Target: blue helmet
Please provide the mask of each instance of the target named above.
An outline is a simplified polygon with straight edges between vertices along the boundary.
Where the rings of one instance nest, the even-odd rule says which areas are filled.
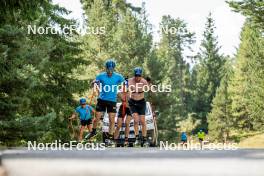
[[[143,71],[141,67],[136,67],[134,70],[134,75],[137,76],[141,76]]]
[[[106,61],[105,65],[106,69],[113,70],[114,70],[114,69],[116,65],[115,61],[112,59],[110,59]]]
[[[80,104],[85,104],[86,103],[86,99],[85,98],[81,98],[80,100]]]

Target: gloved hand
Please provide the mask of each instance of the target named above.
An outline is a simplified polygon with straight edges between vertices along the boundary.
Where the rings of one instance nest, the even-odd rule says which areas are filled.
[[[144,78],[148,81],[146,82],[151,82],[151,78],[149,77]]]
[[[100,81],[98,80],[93,80],[92,83],[92,85],[96,84],[99,85]]]

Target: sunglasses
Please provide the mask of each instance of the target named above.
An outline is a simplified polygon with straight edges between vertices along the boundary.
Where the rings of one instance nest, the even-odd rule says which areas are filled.
[[[110,68],[105,69],[108,71],[114,71],[114,68],[110,67]]]

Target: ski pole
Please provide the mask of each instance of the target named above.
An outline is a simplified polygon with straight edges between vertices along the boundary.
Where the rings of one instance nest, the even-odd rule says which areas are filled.
[[[126,88],[128,85],[128,79],[126,76],[125,81],[123,85],[123,96],[122,111],[122,123],[121,130],[122,130],[124,131],[124,135],[125,135],[125,131],[123,126],[123,123],[125,123],[124,121],[126,114],[127,99],[127,93]]]
[[[72,129],[72,133],[75,139],[76,135],[75,130],[74,130],[72,122],[72,118],[71,120],[70,118],[68,128],[71,128]]]

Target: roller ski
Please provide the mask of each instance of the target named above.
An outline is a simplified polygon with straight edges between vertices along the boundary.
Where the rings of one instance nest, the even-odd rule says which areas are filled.
[[[90,132],[92,133],[88,133],[85,137],[84,139],[87,140],[94,138],[97,134],[96,132]]]
[[[112,140],[111,139],[107,139],[106,142],[106,147],[112,148],[116,147],[116,143]]]
[[[129,142],[127,141],[124,142],[124,147],[129,147]]]
[[[135,147],[141,147],[141,144],[139,140],[137,138],[133,145]]]
[[[87,143],[87,142],[90,143],[95,143],[96,142],[96,138],[97,134],[96,132],[93,132],[89,133],[85,136],[83,141]]]
[[[151,144],[147,141],[146,141],[144,142],[143,143],[143,147],[148,148],[150,145]]]
[[[88,143],[96,143],[97,139],[96,141],[96,136],[92,136],[94,137],[88,138],[90,139],[84,138],[84,140],[82,140],[82,142],[83,144]]]

